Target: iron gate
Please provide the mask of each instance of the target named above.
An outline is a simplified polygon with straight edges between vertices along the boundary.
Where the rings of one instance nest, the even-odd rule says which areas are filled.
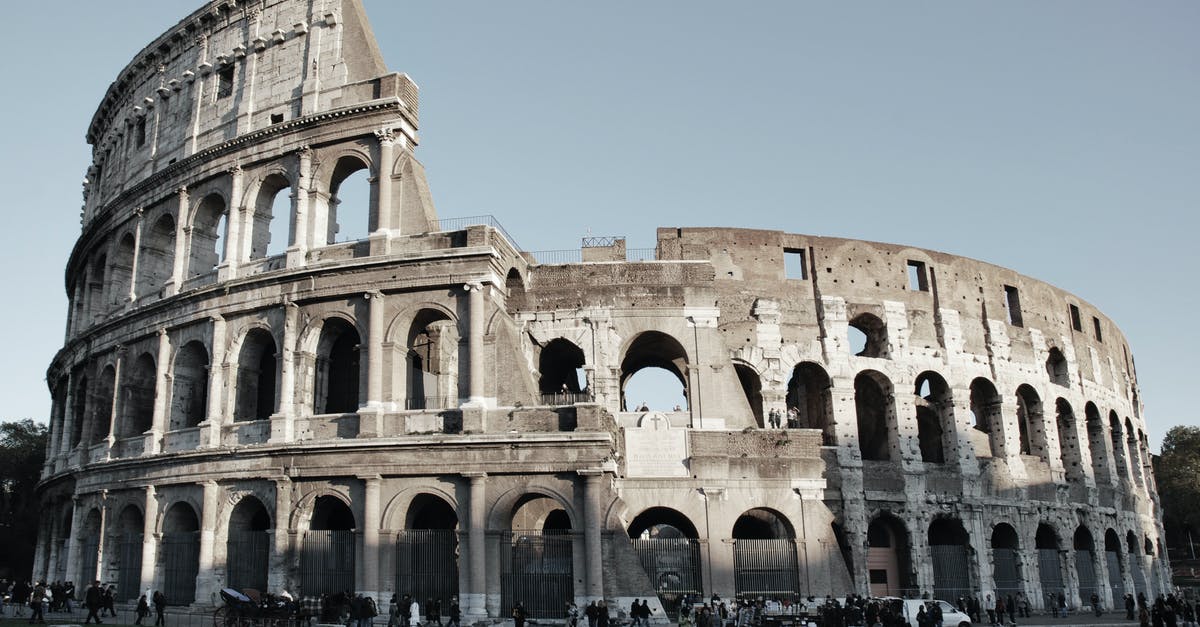
[[[517,602],[522,603],[531,618],[561,618],[567,603],[573,601],[573,533],[544,533],[540,531],[514,531],[503,534],[502,545],[511,547],[510,558],[504,565],[502,576],[502,615],[506,615]]]
[[[188,605],[195,601],[195,587],[199,564],[199,530],[189,532],[171,532],[162,534],[162,549],[164,572],[163,592],[169,605]]]
[[[1044,594],[1057,596],[1064,588],[1061,565],[1058,549],[1038,549],[1038,556],[1039,569],[1041,586]]]
[[[743,598],[761,596],[767,598],[774,597],[796,601],[800,597],[798,564],[795,541],[791,539],[734,539],[734,552],[735,592]]]
[[[971,590],[966,546],[961,545],[930,545],[930,549],[933,562],[934,586],[934,599],[953,600],[961,596],[970,596]]]
[[[267,575],[270,552],[270,536],[266,530],[254,531],[244,530],[242,531],[230,531],[227,541],[227,586],[238,590],[250,588],[264,592],[267,588]]]
[[[672,619],[677,619],[678,606],[685,595],[702,596],[702,579],[699,540],[684,538],[649,538],[647,539],[633,539],[632,543],[643,569],[655,587],[658,598]]]
[[[448,608],[450,598],[458,595],[458,537],[456,531],[447,529],[423,529],[419,530],[403,530],[398,533],[396,541],[396,592],[401,595],[408,594],[419,600],[431,599],[440,600],[442,608]]]
[[[100,538],[99,534],[92,535],[90,534],[84,537],[81,547],[81,552],[80,556],[81,564],[81,573],[82,581],[89,585],[94,581],[99,579],[97,571],[99,552],[99,542]]]
[[[1023,590],[1016,549],[998,548],[993,550],[993,571],[996,590],[998,595],[1011,595],[1015,596]]]
[[[1135,595],[1144,595],[1147,591],[1147,583],[1142,560],[1140,556],[1131,555],[1130,560],[1135,590]]]
[[[1079,585],[1079,593],[1082,604],[1091,605],[1091,596],[1093,593],[1099,595],[1099,589],[1095,571],[1094,554],[1091,550],[1079,550],[1075,552],[1076,568]]]
[[[335,593],[355,590],[356,534],[353,530],[310,530],[305,533],[301,544],[300,559],[300,584],[302,596],[318,596],[325,593]]]
[[[1119,601],[1124,595],[1124,586],[1119,554],[1114,551],[1105,551],[1109,583],[1115,609]]]
[[[118,546],[119,560],[117,574],[117,598],[124,601],[137,599],[139,595],[143,545],[143,533],[125,533],[121,535]]]

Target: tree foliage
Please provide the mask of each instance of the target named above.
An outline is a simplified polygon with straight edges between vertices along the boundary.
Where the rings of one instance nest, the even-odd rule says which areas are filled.
[[[1200,529],[1200,486],[1200,427],[1188,426],[1175,426],[1168,431],[1163,441],[1161,454],[1154,460],[1154,469],[1166,527],[1169,536],[1183,533],[1184,529]]]
[[[38,517],[38,505],[35,490],[43,468],[48,432],[46,426],[28,419],[0,423],[0,576],[27,576],[32,569],[33,551],[36,541]]]

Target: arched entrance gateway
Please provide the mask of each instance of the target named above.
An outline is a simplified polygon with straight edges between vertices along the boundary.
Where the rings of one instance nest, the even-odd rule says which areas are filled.
[[[955,599],[961,596],[968,596],[972,593],[968,556],[969,537],[960,520],[956,518],[938,518],[930,525],[928,537],[933,568],[934,582],[934,598],[939,599]]]
[[[395,590],[398,595],[410,594],[413,598],[423,601],[429,599],[440,601],[442,608],[449,608],[450,599],[458,594],[459,567],[458,560],[458,517],[453,507],[442,498],[431,494],[424,493],[416,496],[409,506],[405,521],[405,528],[397,533],[396,544],[396,579]]]
[[[194,509],[188,503],[180,502],[171,506],[164,517],[162,540],[163,591],[169,605],[189,605],[195,601],[196,577],[199,571],[200,529],[199,519]]]
[[[569,515],[558,501],[547,496],[528,493],[514,505],[509,532],[504,534],[501,550],[502,569],[502,608],[512,608],[518,601],[523,604],[529,616],[533,618],[560,618],[566,603],[572,601],[574,596],[573,557],[574,536]]]
[[[758,597],[798,600],[800,596],[799,572],[795,536],[793,529],[786,519],[777,512],[763,508],[748,510],[738,518],[733,527],[735,593],[742,597]]]
[[[871,595],[879,597],[888,596],[904,596],[912,590],[910,575],[910,551],[907,532],[902,523],[892,516],[884,515],[872,521],[868,528],[867,568]]]
[[[144,519],[142,514],[136,507],[129,505],[122,510],[118,520],[118,536],[117,540],[118,554],[116,599],[124,601],[136,599],[139,593],[142,559],[144,528]]]
[[[651,507],[635,517],[629,528],[629,536],[643,568],[655,588],[659,600],[672,619],[677,618],[680,601],[687,595],[701,596],[703,591],[700,544],[696,528],[686,516],[673,509],[662,507]]]
[[[1114,603],[1123,597],[1124,591],[1123,573],[1124,569],[1120,556],[1120,540],[1115,531],[1110,528],[1105,533],[1105,558],[1112,599]]]
[[[271,519],[265,507],[259,499],[249,496],[242,499],[234,508],[230,517],[226,549],[227,563],[227,586],[236,589],[251,588],[262,591],[267,590],[267,576],[270,547],[268,530],[271,526]]]
[[[300,555],[300,593],[305,596],[315,596],[326,593],[337,593],[355,589],[356,524],[354,516],[347,504],[338,497],[327,495],[317,497],[314,503],[310,525],[302,540]]]
[[[991,541],[993,564],[993,576],[997,595],[1016,595],[1023,591],[1023,585],[1018,555],[1019,547],[1019,538],[1014,528],[1007,523],[999,523],[993,530]]]
[[[1090,532],[1085,526],[1079,526],[1075,532],[1073,542],[1078,585],[1079,597],[1082,603],[1090,605],[1091,594],[1099,594],[1100,590],[1096,576],[1096,572],[1094,560],[1094,541]]]
[[[1065,594],[1065,586],[1060,555],[1060,546],[1058,535],[1050,525],[1043,523],[1038,526],[1035,538],[1035,543],[1038,554],[1038,559],[1041,588],[1048,604],[1061,593]]]

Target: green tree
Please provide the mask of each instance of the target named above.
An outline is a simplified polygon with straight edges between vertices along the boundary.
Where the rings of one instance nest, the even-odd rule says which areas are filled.
[[[1184,553],[1175,557],[1190,558],[1192,543],[1200,526],[1200,479],[1200,427],[1188,426],[1175,426],[1168,431],[1163,441],[1161,454],[1154,459],[1154,470],[1163,513],[1168,545],[1182,548]]]
[[[27,576],[32,570],[39,512],[36,490],[44,462],[48,431],[45,425],[26,419],[0,423],[0,577]]]

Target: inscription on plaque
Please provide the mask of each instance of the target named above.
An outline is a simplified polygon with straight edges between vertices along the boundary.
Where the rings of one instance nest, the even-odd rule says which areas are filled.
[[[638,427],[625,429],[626,468],[628,477],[688,477],[690,474],[685,462],[688,456],[687,447],[687,431],[683,429],[671,429],[668,417],[658,413],[649,413],[642,417]]]

